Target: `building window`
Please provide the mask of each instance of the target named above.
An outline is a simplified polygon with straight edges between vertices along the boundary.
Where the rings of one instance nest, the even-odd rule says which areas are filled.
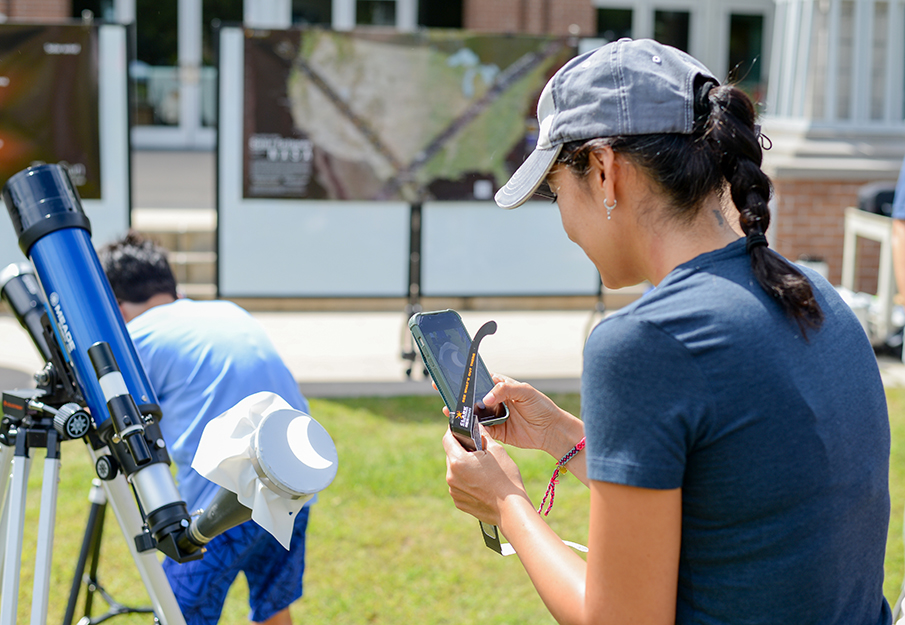
[[[136,0],[135,9],[137,17],[136,42],[136,60],[130,64],[130,77],[133,87],[135,108],[134,118],[136,125],[153,125],[176,126],[180,123],[178,53],[177,29],[178,5],[177,0]]]
[[[332,0],[292,0],[292,12],[291,19],[294,24],[329,25],[332,23]]]
[[[431,28],[454,28],[461,29],[463,24],[463,9],[462,0],[444,0],[440,3],[435,0],[419,0],[418,5],[418,22],[419,26]]]
[[[656,10],[654,16],[654,39],[664,44],[672,46],[688,53],[689,45],[689,35],[690,13],[686,11],[674,11]]]
[[[207,127],[216,127],[217,98],[216,87],[217,83],[216,64],[217,51],[219,46],[218,38],[220,24],[241,24],[243,19],[243,0],[202,0],[202,67],[200,71],[201,103],[201,125]]]
[[[222,24],[238,24],[243,22],[243,0],[204,0],[202,4],[202,62],[206,67],[215,65],[217,43],[215,39],[215,29]]]
[[[632,9],[619,9],[597,8],[597,37],[604,39],[608,42],[615,41],[621,38],[632,36],[632,23],[633,13]]]
[[[113,0],[72,0],[72,17],[77,18],[81,18],[85,16],[84,11],[90,11],[94,19],[111,21],[115,21],[115,9]]]
[[[760,102],[764,96],[762,83],[763,67],[763,45],[764,17],[760,15],[751,15],[731,14],[730,19],[729,60],[729,80],[737,84],[752,97],[755,102]]]
[[[361,25],[389,26],[396,27],[396,0],[356,0],[356,24]]]
[[[882,120],[884,116],[884,104],[886,92],[889,87],[885,78],[888,58],[886,49],[889,45],[887,24],[890,17],[890,3],[884,2],[878,2],[874,5],[873,26],[873,32],[870,67],[871,67],[869,109],[870,107],[870,120]]]
[[[855,40],[856,2],[852,0],[842,0],[839,12],[839,30],[837,54],[837,68],[836,79],[837,83],[836,102],[837,120],[853,120],[852,84],[855,79],[854,57],[855,53]]]

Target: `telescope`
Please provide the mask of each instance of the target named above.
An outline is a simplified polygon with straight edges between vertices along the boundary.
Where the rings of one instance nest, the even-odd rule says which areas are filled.
[[[54,337],[46,341],[49,350],[61,348],[62,366],[76,381],[78,394],[66,399],[84,405],[90,415],[89,430],[111,454],[102,464],[121,470],[134,489],[150,535],[159,550],[179,562],[189,560],[200,549],[180,539],[192,520],[169,471],[169,457],[155,418],[161,416],[154,392],[141,365],[91,241],[89,221],[65,169],[57,165],[39,165],[13,175],[2,190],[2,197],[13,223],[21,250],[30,260],[46,300]],[[41,339],[33,333],[34,322],[28,311],[14,309],[14,313],[37,344]],[[3,293],[11,290],[8,282]]]
[[[11,264],[0,272],[0,295],[33,341],[38,351],[43,358],[45,362],[49,362],[52,357],[44,335],[41,321],[45,308],[39,285],[30,264],[23,262]]]
[[[91,225],[65,169],[57,165],[40,165],[18,172],[5,185],[1,194],[17,234],[19,246],[30,262],[11,265],[0,273],[0,295],[30,337],[47,364],[35,377],[37,389],[3,391],[0,437],[0,528],[7,523],[0,610],[0,625],[15,623],[29,453],[32,447],[47,448],[35,578],[32,622],[45,622],[34,610],[43,600],[45,616],[61,441],[84,439],[124,532],[135,539],[130,547],[161,622],[184,622],[153,551],[157,549],[179,563],[203,557],[204,547],[213,537],[251,518],[253,511],[225,487],[201,515],[191,516],[170,472],[170,459],[158,423],[164,416],[127,330],[114,295],[91,242]],[[268,486],[291,483],[305,461],[288,459],[277,472],[260,471],[261,481]],[[299,500],[313,496],[303,488],[278,490],[280,497]],[[335,473],[335,462],[331,474],[320,481],[317,490],[327,486]],[[130,486],[138,508],[126,501]],[[10,475],[6,510],[2,509],[7,482]],[[49,524],[45,520],[45,506],[52,508]]]

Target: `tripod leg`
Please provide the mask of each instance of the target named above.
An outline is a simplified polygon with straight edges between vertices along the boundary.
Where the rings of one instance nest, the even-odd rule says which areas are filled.
[[[15,449],[14,447],[0,444],[0,545],[6,546],[7,526],[7,514],[9,510],[9,493],[8,488],[11,476],[12,465]],[[4,567],[2,562],[0,562],[0,590],[3,586],[3,577]]]
[[[13,458],[15,454],[15,448],[11,446],[0,444],[0,515],[3,515],[5,511],[5,506],[7,499],[7,491],[10,479]]]
[[[30,461],[23,436],[17,440],[16,454],[13,459],[8,502],[6,507],[7,531],[4,553],[4,568],[2,594],[0,601],[0,625],[15,625],[18,607],[19,579],[24,528],[28,474],[30,470]]]
[[[152,603],[156,615],[162,625],[185,625],[185,621],[162,567],[157,557],[156,551],[138,552],[134,538],[142,532],[142,519],[125,478],[121,474],[113,480],[103,482],[107,497],[108,504],[112,509],[125,538],[126,542]],[[88,447],[94,462],[98,454],[106,452],[106,448],[96,451]]]
[[[66,610],[63,621],[63,625],[71,625],[75,612],[87,562],[90,556],[92,561],[90,578],[94,579],[96,574],[97,562],[99,554],[104,512],[106,500],[98,480],[94,479],[89,497],[91,504],[88,519],[73,578]],[[91,605],[91,594],[88,590],[85,606],[85,614],[89,616]]]
[[[96,509],[94,528],[94,534],[91,545],[91,563],[87,577],[85,581],[88,586],[85,603],[85,615],[91,615],[94,595],[92,587],[99,587],[98,576],[98,567],[99,563],[106,509],[106,496],[99,480],[93,480],[93,487],[90,496],[92,507]]]
[[[41,502],[38,531],[31,616],[31,625],[45,625],[47,616],[52,557],[60,465],[60,447],[56,431],[50,430],[47,435],[47,448],[43,474]]]

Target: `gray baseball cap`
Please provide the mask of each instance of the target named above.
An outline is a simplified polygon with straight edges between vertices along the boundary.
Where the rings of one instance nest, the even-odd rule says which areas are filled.
[[[688,54],[650,39],[634,40],[625,38],[573,58],[548,81],[538,100],[539,137],[535,149],[495,196],[496,203],[503,208],[515,208],[529,199],[555,163],[564,143],[601,137],[670,133],[690,134],[693,128],[695,88],[698,77],[719,84],[707,68]]]

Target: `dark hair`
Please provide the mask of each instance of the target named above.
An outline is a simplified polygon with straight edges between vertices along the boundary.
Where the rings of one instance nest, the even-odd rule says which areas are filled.
[[[177,298],[176,281],[167,259],[166,251],[152,241],[131,230],[124,237],[101,248],[97,254],[118,302],[143,303],[155,295],[163,293]]]
[[[732,85],[715,86],[711,81],[698,85],[695,107],[696,121],[692,135],[668,134],[625,136],[594,139],[565,144],[558,160],[578,176],[586,176],[590,169],[589,155],[605,145],[625,156],[647,173],[670,200],[674,210],[673,217],[681,222],[691,223],[707,196],[715,192],[722,195],[727,186],[732,200],[740,214],[740,225],[745,234],[753,272],[760,286],[778,301],[783,310],[796,322],[803,333],[809,328],[819,328],[824,318],[808,279],[789,262],[767,248],[765,234],[770,222],[768,203],[772,193],[772,184],[761,168],[763,153],[755,123],[756,110],[746,94]]]

